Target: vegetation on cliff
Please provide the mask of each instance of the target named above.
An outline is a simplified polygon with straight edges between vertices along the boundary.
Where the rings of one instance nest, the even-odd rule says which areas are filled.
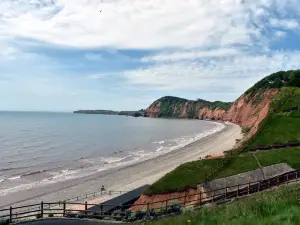
[[[231,203],[217,206],[205,207],[200,208],[199,210],[187,212],[184,214],[176,217],[166,218],[156,222],[152,222],[153,225],[181,225],[185,224],[194,225],[209,225],[222,224],[226,225],[231,224],[231,225],[244,224],[279,225],[286,224],[284,225],[300,224],[300,216],[299,218],[300,210],[299,203],[300,193],[300,184],[295,184],[293,185],[280,187],[276,189],[255,194],[249,197],[237,200]]]
[[[273,99],[270,106],[270,112],[268,117],[261,123],[259,131],[250,139],[246,146],[248,147],[263,146],[269,145],[277,143],[283,143],[289,141],[300,142],[300,88],[296,87],[283,87],[277,95]]]
[[[155,108],[158,109],[157,116],[157,117],[168,118],[198,118],[198,113],[201,108],[207,108],[212,110],[219,109],[226,110],[226,111],[231,107],[232,103],[230,102],[224,102],[218,101],[212,102],[201,99],[197,99],[196,101],[193,101],[181,98],[170,96],[166,96],[156,100],[154,103],[153,102],[147,110]],[[184,114],[184,109],[186,109],[186,111]]]
[[[264,78],[258,82],[245,92],[246,95],[254,95],[260,91],[261,90],[271,89],[274,88],[278,89],[284,87],[284,86],[295,87],[300,87],[300,70],[292,70],[288,71],[280,71],[272,74]]]

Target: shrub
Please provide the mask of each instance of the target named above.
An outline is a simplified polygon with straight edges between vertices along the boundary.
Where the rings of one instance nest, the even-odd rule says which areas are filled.
[[[124,214],[125,213],[120,210],[115,210],[117,211],[114,211],[112,215],[113,219],[118,220],[116,221],[121,221],[123,217]]]
[[[138,211],[137,210],[136,215],[137,220],[139,220],[143,219],[144,216],[146,216],[146,210],[140,210],[142,211]]]
[[[0,225],[9,225],[10,223],[8,219],[3,220],[5,219],[1,220],[0,221]]]
[[[77,214],[72,212],[67,212],[65,215],[66,217],[71,218],[76,218],[77,216]]]
[[[99,213],[95,212],[93,213],[92,213],[91,217],[94,219],[103,219],[103,216]]]
[[[50,217],[54,217],[54,215],[55,214],[51,213],[47,216]]]
[[[168,207],[168,213],[179,213],[181,210],[181,205],[179,204],[174,204]]]
[[[245,127],[243,128],[242,129],[242,133],[246,134],[250,132],[251,128],[249,127]]]
[[[36,219],[38,219],[42,218],[42,215],[41,214],[37,214],[36,217]]]
[[[135,214],[134,212],[130,214],[127,220],[127,222],[133,222],[137,220],[136,216],[136,212]]]
[[[194,211],[194,207],[182,207],[184,208],[180,208],[182,209],[180,210],[182,214],[186,214],[190,213]]]
[[[84,217],[85,219],[85,215],[80,213],[81,214],[77,214],[77,218],[83,219]]]

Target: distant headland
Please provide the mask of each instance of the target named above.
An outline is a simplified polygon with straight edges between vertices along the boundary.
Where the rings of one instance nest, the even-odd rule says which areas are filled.
[[[122,111],[104,110],[81,110],[75,111],[72,113],[81,114],[93,114],[110,115],[117,115],[128,116],[139,117],[143,117],[145,112],[142,108],[141,110],[135,111]]]

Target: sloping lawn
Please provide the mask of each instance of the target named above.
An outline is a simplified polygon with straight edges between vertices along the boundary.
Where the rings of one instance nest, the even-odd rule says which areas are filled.
[[[283,186],[277,189],[255,194],[255,195],[234,201],[234,202],[218,206],[203,207],[195,211],[186,213],[180,216],[163,219],[149,224],[156,225],[230,225],[257,225],[255,224],[264,225],[295,225],[300,224],[300,186],[298,183],[297,185]]]
[[[263,126],[261,130],[258,134],[254,136],[253,141],[249,142],[248,147],[262,146],[271,145],[275,143],[283,143],[289,141],[300,142],[300,117],[286,116],[272,116],[274,117],[270,117],[265,121]]]

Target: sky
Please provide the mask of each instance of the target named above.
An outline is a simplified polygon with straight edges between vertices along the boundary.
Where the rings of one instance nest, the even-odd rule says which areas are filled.
[[[262,78],[274,72],[300,68],[300,0],[140,0],[0,0],[0,110],[37,111],[69,111],[84,109],[138,110],[148,106],[159,97],[170,95],[194,100],[198,98],[209,100],[233,101],[241,95],[244,91]]]

